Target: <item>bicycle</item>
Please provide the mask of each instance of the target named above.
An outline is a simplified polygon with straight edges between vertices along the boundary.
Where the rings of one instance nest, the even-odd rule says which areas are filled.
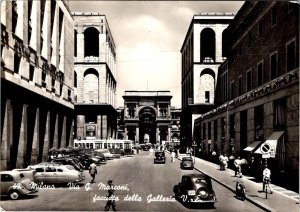
[[[270,190],[270,194],[272,194],[273,193],[270,186],[270,181],[272,180],[268,179],[265,179],[264,182],[264,188],[266,195],[266,200],[267,198],[268,192],[268,188]]]

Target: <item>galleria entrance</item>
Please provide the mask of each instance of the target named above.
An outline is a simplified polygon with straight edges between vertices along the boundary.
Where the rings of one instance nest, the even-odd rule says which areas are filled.
[[[147,142],[154,144],[156,143],[156,113],[154,109],[150,107],[145,107],[139,111],[139,131],[140,129],[139,140],[141,144],[143,140],[143,143],[149,143]]]

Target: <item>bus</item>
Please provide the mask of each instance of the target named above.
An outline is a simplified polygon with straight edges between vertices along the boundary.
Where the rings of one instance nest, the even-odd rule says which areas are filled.
[[[121,149],[124,151],[124,155],[132,155],[133,153],[133,146],[134,142],[131,140],[112,139],[108,139],[84,140],[79,140],[75,139],[74,142],[74,147],[82,147],[88,149]]]

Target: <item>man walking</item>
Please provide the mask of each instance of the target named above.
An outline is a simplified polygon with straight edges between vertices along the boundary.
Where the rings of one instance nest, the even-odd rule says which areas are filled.
[[[97,173],[97,167],[95,163],[91,163],[93,164],[90,164],[89,168],[89,172],[91,176],[91,182],[89,183],[93,183],[95,178],[95,176]]]
[[[108,193],[108,200],[105,206],[105,210],[104,208],[105,211],[109,211],[110,207],[112,206],[113,211],[117,211],[116,208],[116,206],[114,196],[114,188],[113,190],[114,184],[113,186],[112,181],[110,178],[108,181],[109,188]]]

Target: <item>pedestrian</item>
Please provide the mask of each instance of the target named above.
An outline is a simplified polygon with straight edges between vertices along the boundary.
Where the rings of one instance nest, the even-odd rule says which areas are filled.
[[[176,152],[177,153],[176,156],[177,158],[179,155],[179,149],[177,149]]]
[[[97,173],[97,167],[95,163],[91,163],[93,164],[90,164],[89,168],[89,172],[91,177],[91,183],[93,183],[95,178],[95,176]]]
[[[269,170],[267,165],[266,163],[265,168],[263,171],[263,191],[265,191],[265,187],[267,183],[269,186],[270,191],[271,195],[273,193],[271,187],[270,183],[271,181],[271,177],[270,179],[271,173],[270,168]]]
[[[152,154],[153,156],[153,148],[151,147],[149,151],[151,157]]]
[[[188,146],[186,149],[186,154],[189,155],[190,154],[190,150]]]
[[[219,157],[220,166],[220,170],[224,170],[223,162],[224,158],[224,156],[222,152]]]
[[[229,161],[228,157],[225,152],[224,156],[223,161],[224,170],[226,170],[228,165],[228,161]]]
[[[110,178],[108,181],[109,188],[108,191],[108,197],[107,195],[108,199],[107,202],[105,206],[105,210],[104,208],[105,211],[109,211],[110,207],[112,206],[113,211],[117,211],[116,208],[115,198],[114,193],[114,184],[113,186],[112,181]]]
[[[189,152],[190,156],[194,155],[193,154],[193,150],[191,146]]]
[[[237,173],[240,177],[241,171],[240,158],[238,155],[237,159],[234,160],[235,172],[235,178],[237,175]]]
[[[171,162],[174,163],[175,161],[175,153],[176,152],[172,151],[171,156]]]

